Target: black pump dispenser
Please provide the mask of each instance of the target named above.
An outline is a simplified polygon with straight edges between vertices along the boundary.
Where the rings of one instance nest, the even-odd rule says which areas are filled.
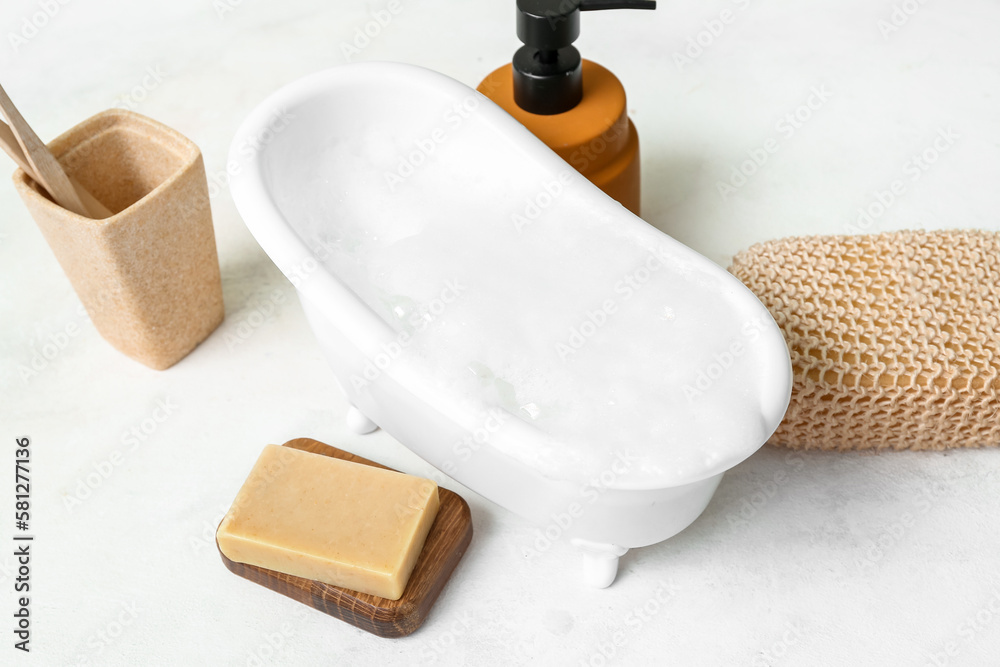
[[[560,114],[573,108],[582,100],[583,89],[580,52],[571,45],[580,35],[580,11],[615,9],[656,9],[656,0],[517,0],[517,35],[524,44],[513,56],[513,76],[514,98],[519,107],[531,113],[546,115]]]

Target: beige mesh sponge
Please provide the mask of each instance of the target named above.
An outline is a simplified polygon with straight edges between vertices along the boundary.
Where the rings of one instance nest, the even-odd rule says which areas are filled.
[[[761,299],[785,334],[793,366],[793,388],[790,407],[770,443],[804,449],[935,449],[1000,445],[1000,234],[970,231],[900,232],[860,236],[822,236],[791,238],[756,245],[736,256],[730,270]]]

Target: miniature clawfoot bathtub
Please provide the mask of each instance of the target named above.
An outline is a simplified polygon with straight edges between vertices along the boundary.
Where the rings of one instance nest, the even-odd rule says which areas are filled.
[[[303,78],[279,90],[255,109],[239,130],[231,150],[232,191],[239,211],[260,245],[295,286],[309,321],[351,406],[349,422],[360,433],[380,427],[434,466],[494,502],[537,524],[546,539],[567,539],[584,553],[584,578],[593,585],[609,586],[624,551],[668,539],[693,522],[708,504],[724,472],[755,452],[777,427],[789,400],[791,371],[788,352],[780,332],[760,302],[726,271],[637,218],[587,181],[502,110],[475,91],[439,73],[403,64],[370,63],[339,67]]]

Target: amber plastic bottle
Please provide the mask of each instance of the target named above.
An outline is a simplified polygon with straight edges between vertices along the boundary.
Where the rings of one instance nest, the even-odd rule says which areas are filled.
[[[580,32],[580,11],[620,8],[655,9],[655,2],[642,0],[517,0],[517,35],[524,44],[515,54],[512,62],[495,70],[480,83],[478,90],[507,111],[578,171],[636,215],[640,214],[641,186],[638,134],[626,111],[626,96],[622,84],[610,71],[598,64],[581,58],[573,44]]]

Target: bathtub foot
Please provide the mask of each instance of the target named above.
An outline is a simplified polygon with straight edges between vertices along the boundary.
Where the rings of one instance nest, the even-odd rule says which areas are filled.
[[[358,434],[367,434],[372,432],[380,427],[372,421],[353,405],[350,405],[346,417],[346,421],[348,428]]]
[[[583,579],[585,584],[598,588],[606,588],[615,580],[618,570],[619,558],[627,552],[627,548],[611,544],[594,542],[576,538],[571,540],[571,544],[579,550],[583,557]]]

